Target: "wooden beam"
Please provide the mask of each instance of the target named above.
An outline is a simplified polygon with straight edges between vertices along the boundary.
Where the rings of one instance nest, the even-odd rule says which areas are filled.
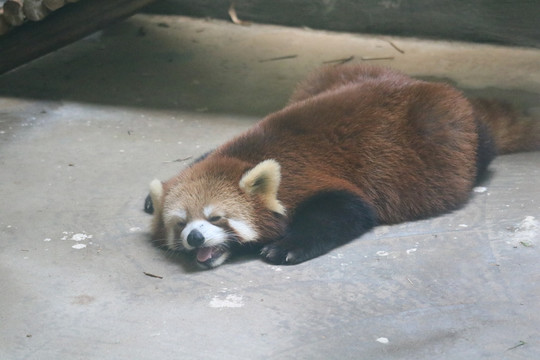
[[[156,0],[83,0],[52,12],[44,21],[34,22],[28,22],[14,29],[8,33],[0,37],[0,74],[1,74],[86,36],[110,24],[121,20],[130,16],[143,7]]]
[[[3,17],[8,24],[14,26],[18,26],[24,23],[23,0],[7,0],[3,5]]]

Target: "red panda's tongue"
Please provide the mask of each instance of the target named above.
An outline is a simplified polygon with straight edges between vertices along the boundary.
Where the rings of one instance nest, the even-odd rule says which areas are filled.
[[[200,262],[204,262],[206,261],[212,257],[212,248],[210,247],[202,247],[204,248],[199,248],[197,251],[197,260]]]

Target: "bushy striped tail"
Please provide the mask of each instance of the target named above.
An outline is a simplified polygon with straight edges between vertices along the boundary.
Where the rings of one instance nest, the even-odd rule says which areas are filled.
[[[470,101],[472,102],[477,120],[487,127],[495,145],[498,154],[504,154],[516,152],[520,152],[540,150],[540,120],[527,116],[521,114],[517,111],[509,104],[494,100],[476,99]]]

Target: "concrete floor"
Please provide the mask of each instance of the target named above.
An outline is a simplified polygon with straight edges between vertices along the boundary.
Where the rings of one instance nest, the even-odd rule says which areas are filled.
[[[492,164],[492,176],[463,209],[435,219],[378,228],[354,242],[298,267],[273,266],[250,256],[209,271],[197,271],[188,258],[171,255],[153,245],[148,236],[149,217],[141,211],[149,180],[158,177],[163,179],[177,172],[187,161],[174,161],[198,156],[252,125],[259,117],[284,105],[296,81],[323,62],[354,56],[354,60],[385,57],[392,59],[368,61],[398,68],[412,75],[449,80],[471,93],[504,97],[540,115],[540,50],[331,33],[257,25],[243,27],[217,21],[140,15],[0,77],[0,346],[0,359],[485,359],[540,359],[540,153],[501,156]],[[294,55],[288,59],[265,61],[273,58]]]

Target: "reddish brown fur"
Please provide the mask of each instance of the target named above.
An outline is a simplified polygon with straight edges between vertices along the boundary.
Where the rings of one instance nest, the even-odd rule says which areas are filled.
[[[431,216],[454,209],[466,202],[477,175],[477,153],[478,139],[476,118],[484,122],[495,135],[495,143],[502,152],[540,149],[539,123],[522,121],[510,110],[499,104],[483,101],[470,102],[457,90],[448,85],[416,80],[393,70],[359,65],[345,65],[338,67],[328,67],[310,77],[298,86],[286,108],[268,116],[242,135],[219,147],[206,158],[164,184],[165,195],[180,183],[185,176],[200,177],[226,176],[232,184],[237,184],[244,172],[266,159],[275,159],[281,166],[281,183],[277,197],[287,209],[287,217],[291,217],[299,203],[322,191],[331,190],[345,190],[360,197],[374,208],[378,223],[394,223]],[[258,230],[263,240],[277,239],[285,226],[284,219],[268,211],[253,198],[252,213],[257,216]]]
[[[536,119],[519,114],[513,107],[508,104],[497,101],[484,99],[475,99],[471,100],[476,115],[480,121],[487,125],[495,142],[498,153],[503,154],[524,151],[532,151],[540,149],[540,121]]]
[[[267,117],[245,134],[218,148],[204,163],[220,162],[223,156],[239,159],[253,166],[264,159],[275,159],[282,165],[282,183],[278,196],[287,209],[293,210],[299,202],[322,190],[347,190],[358,195],[375,207],[378,219],[383,223],[392,223],[429,216],[457,207],[466,200],[476,175],[475,158],[477,138],[471,105],[458,91],[446,85],[419,81],[390,70],[368,67],[352,66],[339,69],[330,68],[302,85],[292,97],[292,103],[284,109]],[[323,90],[332,84],[327,92]]]
[[[196,208],[200,210],[207,204],[218,203],[236,215],[255,225],[257,231],[261,236],[260,241],[264,242],[277,238],[283,231],[285,224],[284,217],[266,210],[265,206],[258,197],[248,197],[239,189],[238,184],[243,174],[252,167],[249,163],[228,157],[210,157],[203,161],[196,163],[165,183],[163,187],[165,196],[180,199],[185,203],[189,202],[191,208]],[[163,223],[158,237],[164,238]]]

